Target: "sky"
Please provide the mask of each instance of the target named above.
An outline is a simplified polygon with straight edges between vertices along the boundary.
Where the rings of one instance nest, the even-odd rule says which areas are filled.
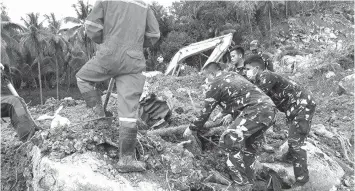
[[[0,0],[7,8],[8,15],[11,19],[11,21],[16,23],[23,24],[23,21],[21,21],[21,17],[25,17],[25,13],[35,12],[33,13],[39,12],[42,17],[40,18],[44,20],[43,14],[50,14],[52,11],[56,16],[58,20],[67,16],[76,16],[74,9],[71,5],[77,3],[77,0]],[[160,4],[167,7],[171,5],[175,0],[155,0]],[[88,1],[92,6],[95,2],[95,0],[84,0],[84,2]],[[70,27],[69,24],[64,24],[64,27]],[[145,0],[148,2],[152,2],[154,0]]]

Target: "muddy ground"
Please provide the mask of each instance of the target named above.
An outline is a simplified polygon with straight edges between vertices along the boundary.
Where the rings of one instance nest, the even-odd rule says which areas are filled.
[[[59,105],[65,106],[60,114],[71,121],[71,126],[67,128],[49,130],[50,121],[42,121],[38,124],[45,129],[34,142],[40,146],[42,152],[55,159],[60,159],[76,152],[95,151],[105,156],[113,163],[118,161],[117,150],[114,145],[117,143],[118,133],[116,128],[103,129],[93,128],[99,122],[88,122],[85,118],[86,107],[83,101],[77,100],[58,102],[50,98],[43,106],[30,107],[30,111],[35,119],[41,115],[46,114],[52,115]],[[149,91],[155,93],[170,104],[174,110],[169,126],[176,126],[191,123],[203,104],[202,88],[203,79],[197,75],[180,77],[169,77],[161,76],[148,79],[150,86]],[[308,80],[307,88],[314,93],[318,104],[316,113],[312,124],[322,124],[330,131],[335,128],[337,132],[351,142],[353,147],[354,131],[353,127],[354,121],[354,101],[352,96],[343,95],[339,97],[336,93],[336,83],[327,81],[320,75]],[[31,170],[30,159],[27,154],[33,144],[21,145],[17,138],[10,124],[2,122],[1,159],[1,174],[2,190],[25,190],[31,187]],[[163,140],[150,139],[140,135],[140,143],[137,147],[137,151],[142,160],[146,160],[149,168],[148,172],[155,176],[164,180],[166,173],[163,162],[157,159],[161,148],[165,144]],[[205,154],[195,159],[202,169],[201,174],[197,174],[196,180],[200,180],[206,177],[211,170],[215,170],[228,178],[227,168],[224,162],[224,155],[213,143],[206,142]],[[277,117],[278,121],[273,129],[276,133],[267,135],[267,143],[279,145],[286,140],[287,129],[283,114],[279,113]],[[343,150],[338,139],[316,136],[317,140],[331,148],[328,153],[337,157],[353,169],[352,164],[345,160]],[[169,186],[175,189],[192,188],[196,190],[213,190],[210,186],[199,184],[183,184],[179,175],[170,174],[168,178],[172,180]],[[349,177],[354,177],[348,173],[344,178],[345,182],[337,190],[348,190],[348,186],[354,185]],[[176,136],[163,137],[166,141],[176,143],[181,142],[181,137]],[[115,102],[112,98],[108,109],[115,113]],[[305,78],[293,79],[302,85]],[[337,78],[347,75],[351,71],[341,73]],[[320,83],[327,84],[327,88],[319,88]],[[210,140],[217,141],[219,136],[213,136]],[[112,127],[118,124],[115,120]],[[189,96],[190,91],[192,102]]]

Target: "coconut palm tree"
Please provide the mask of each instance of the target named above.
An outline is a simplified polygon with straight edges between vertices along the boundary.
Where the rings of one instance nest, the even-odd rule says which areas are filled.
[[[88,38],[86,34],[84,32],[85,29],[84,24],[87,17],[91,11],[92,7],[88,2],[86,3],[85,4],[83,0],[78,0],[77,4],[73,4],[72,6],[75,10],[77,17],[65,17],[64,20],[65,23],[72,23],[76,25],[68,30],[67,33],[68,33],[71,39],[76,40],[80,42],[84,45],[86,53],[86,54],[90,59],[92,56],[94,47],[93,43],[90,38]]]
[[[11,22],[9,17],[8,16],[6,10],[6,6],[5,8],[2,4],[1,9],[2,9],[1,16],[1,63],[9,65],[11,74],[11,81],[17,83],[14,83],[15,87],[18,88],[21,86],[21,76],[23,75],[15,75],[19,73],[18,67],[23,63],[23,59],[21,54],[19,50],[19,39],[18,34],[24,30],[24,28],[20,25],[16,23]]]
[[[56,88],[57,100],[59,100],[59,70],[63,67],[58,65],[59,61],[61,62],[59,63],[64,63],[64,58],[68,48],[68,43],[65,39],[61,34],[61,21],[56,19],[56,18],[53,12],[49,15],[45,15],[45,17],[48,21],[49,24],[48,27],[51,34],[49,37],[49,46],[47,50],[49,51],[49,54],[53,55],[55,59],[56,71]]]
[[[41,67],[41,63],[43,59],[44,46],[47,42],[46,41],[48,38],[49,33],[44,29],[43,24],[43,20],[41,23],[39,20],[39,13],[29,13],[27,14],[26,15],[26,19],[22,18],[21,19],[24,23],[26,28],[25,31],[21,35],[20,47],[23,49],[27,49],[33,58],[36,58],[38,70],[38,76],[40,91],[40,95],[41,105],[43,105],[42,83],[41,76],[42,78]]]
[[[272,35],[271,37],[272,31],[271,33],[272,29],[272,20],[271,15],[272,17],[272,11],[274,7],[274,2],[272,1],[266,1],[262,2],[259,3],[263,3],[261,5],[261,9],[263,9],[263,11],[266,15],[267,12],[269,19],[269,25],[270,37],[270,41],[271,43]]]

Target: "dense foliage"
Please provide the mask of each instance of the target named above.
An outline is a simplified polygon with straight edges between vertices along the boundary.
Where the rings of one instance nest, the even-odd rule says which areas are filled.
[[[165,7],[154,1],[151,6],[155,13],[160,26],[161,38],[155,46],[145,50],[148,70],[164,70],[166,66],[178,49],[191,43],[218,36],[221,31],[227,29],[232,29],[236,31],[233,38],[234,42],[247,48],[250,41],[254,39],[258,39],[268,46],[277,44],[274,36],[279,32],[277,27],[291,17],[297,16],[302,17],[343,2],[323,1],[183,1],[172,3],[171,7]],[[75,85],[75,74],[82,65],[93,56],[97,45],[90,40],[85,34],[83,25],[93,6],[80,0],[72,6],[77,14],[77,17],[66,17],[60,20],[53,14],[43,16],[36,13],[29,13],[22,18],[23,23],[13,23],[7,14],[6,5],[1,4],[1,63],[10,65],[13,76],[12,80],[17,88],[28,88],[39,87],[52,88],[61,85]],[[186,60],[188,65],[198,68],[207,59],[199,54]],[[73,28],[63,29],[61,24],[69,22],[75,24]],[[156,62],[159,55],[164,57],[164,63]],[[354,2],[347,2],[350,6]],[[45,20],[49,25],[44,25]]]

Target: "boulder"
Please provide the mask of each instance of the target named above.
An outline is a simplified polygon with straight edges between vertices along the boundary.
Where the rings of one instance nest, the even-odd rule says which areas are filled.
[[[328,71],[325,75],[326,78],[329,79],[335,76],[336,76],[334,72],[332,71]]]
[[[295,191],[308,190],[323,191],[327,191],[333,189],[341,183],[341,179],[345,173],[339,164],[331,158],[321,150],[314,145],[309,142],[306,142],[305,149],[307,150],[308,166],[309,171],[310,175],[310,179],[308,183],[301,187],[292,188],[287,190]],[[256,165],[257,172],[265,171],[265,169],[270,169],[276,171],[282,180],[282,184],[285,185],[291,186],[295,181],[292,164],[282,162],[278,162],[270,163],[262,161]],[[278,160],[287,152],[288,148],[287,142],[285,142],[275,154],[275,158],[278,158]]]
[[[346,94],[349,95],[354,95],[354,82],[355,74],[351,74],[353,75],[349,75],[345,77],[339,82],[338,87],[338,95]]]
[[[339,65],[341,64],[335,63],[330,63],[326,64],[322,64],[318,66],[313,69],[313,74],[316,75],[318,74],[319,75],[326,73],[330,71],[335,72],[343,71],[343,68]]]
[[[333,138],[334,136],[335,135],[331,132],[327,130],[326,129],[324,125],[322,124],[316,124],[318,125],[313,125],[311,129],[311,131],[315,133],[317,135],[323,136],[327,138]]]
[[[141,180],[136,183],[131,180],[143,175],[132,173],[129,177],[122,174],[118,174],[116,170],[109,164],[105,158],[94,152],[87,152],[82,154],[76,153],[61,160],[54,160],[46,156],[42,156],[39,148],[34,146],[32,151],[33,159],[33,182],[32,186],[35,191],[45,191],[49,190],[54,191],[64,190],[68,191],[91,190],[112,191],[129,190],[136,191],[140,190],[151,191],[165,190],[160,186],[161,182],[154,182],[150,180]]]
[[[303,71],[310,67],[311,65],[311,55],[304,56],[298,55],[293,56],[287,55],[282,57],[280,62],[280,66],[284,68],[284,71],[289,72]]]

